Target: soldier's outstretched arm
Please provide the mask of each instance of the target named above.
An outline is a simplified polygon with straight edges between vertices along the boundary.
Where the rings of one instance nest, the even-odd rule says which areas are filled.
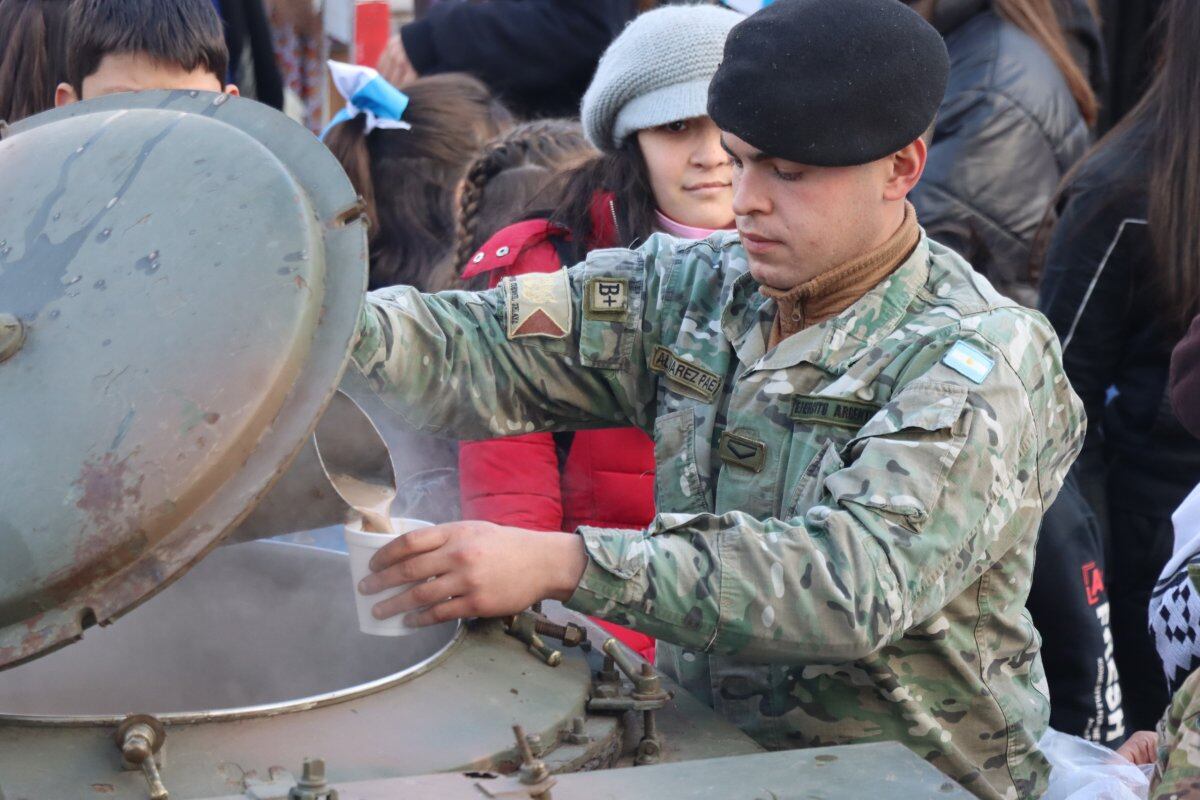
[[[810,478],[816,481],[812,504],[791,519],[756,519],[744,513],[660,516],[657,527],[643,533],[582,528],[589,561],[568,606],[696,650],[736,654],[754,661],[834,663],[866,657],[926,621],[1015,549],[1011,572],[1000,577],[1007,602],[1022,604],[1028,592],[1035,534],[1043,510],[1053,500],[1084,433],[1081,408],[1058,366],[1058,348],[1048,340],[1048,326],[1017,323],[967,337],[972,348],[994,366],[978,383],[939,362],[953,341],[931,342],[917,360],[933,361],[910,372],[892,400],[842,448],[827,448]],[[1022,352],[1026,363],[1010,364],[1005,354]],[[1002,335],[1024,342],[1016,350]]]
[[[561,599],[577,611],[597,615],[695,650],[736,654],[754,662],[839,663],[868,656],[932,618],[988,571],[1001,585],[991,594],[1008,608],[1022,605],[1028,592],[1037,528],[1077,453],[1085,430],[1081,406],[1062,372],[1054,333],[1030,311],[1009,310],[991,328],[956,331],[950,338],[924,340],[890,401],[841,447],[828,446],[805,474],[814,492],[791,519],[757,519],[745,513],[661,515],[649,531],[580,528],[578,536],[538,533],[469,522],[436,526],[404,536],[377,552],[361,591],[370,594],[409,583],[415,587],[375,606],[379,618],[405,612],[408,625],[427,625],[457,617],[508,615],[541,598]],[[960,343],[977,359],[955,371],[944,362]]]
[[[652,425],[653,382],[646,372],[639,331],[645,294],[658,284],[657,266],[665,240],[658,236],[639,251],[599,251],[569,270],[507,278],[494,290],[476,293],[455,291],[428,295],[406,286],[391,287],[368,294],[352,358],[390,408],[415,427],[457,438],[487,438],[533,432],[633,424],[644,429]]]

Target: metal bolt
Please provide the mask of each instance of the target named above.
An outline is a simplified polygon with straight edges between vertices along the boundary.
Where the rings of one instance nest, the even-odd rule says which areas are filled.
[[[571,647],[580,645],[587,637],[586,631],[580,626],[573,623],[562,625],[544,619],[540,619],[535,622],[535,631],[544,636],[549,636],[562,641],[565,646]]]
[[[124,761],[130,767],[141,770],[147,781],[150,800],[168,800],[169,794],[162,781],[157,765],[155,754],[165,738],[165,730],[157,719],[146,715],[135,715],[126,718],[117,729],[116,736]]]
[[[612,656],[607,654],[607,650],[604,650],[606,654],[604,658],[602,667],[597,677],[601,683],[619,683],[620,677],[616,670],[616,663]],[[605,645],[609,644],[606,641]]]
[[[326,777],[325,762],[319,758],[305,758],[302,763],[302,774],[299,783],[299,785],[305,788],[310,788],[318,784],[324,785]]]
[[[19,318],[12,314],[6,313],[0,313],[0,362],[7,360],[17,353],[21,348],[25,340],[25,327]]]
[[[655,739],[643,738],[638,746],[635,763],[638,765],[650,765],[658,762],[661,755],[661,744]]]
[[[572,718],[570,728],[562,732],[562,739],[569,744],[580,745],[589,743],[593,740],[586,732],[584,717],[579,716]]]
[[[533,755],[527,738],[521,725],[515,725],[512,727],[517,743],[519,752],[523,762],[528,762],[533,760]]]
[[[526,736],[521,725],[514,725],[513,730],[518,746],[522,761],[519,771],[519,780],[524,785],[533,785],[541,783],[549,777],[550,773],[545,763],[535,757],[530,743],[530,737]]]
[[[616,639],[610,638],[604,642],[603,649],[606,654],[612,658],[616,665],[628,676],[632,679],[641,672],[641,668],[639,662],[622,650]]]
[[[302,760],[302,772],[296,786],[290,789],[288,795],[289,800],[337,800],[338,796],[337,790],[328,788],[326,777],[326,766],[323,758],[307,757]]]
[[[527,645],[527,649],[551,667],[556,667],[562,663],[562,653],[547,646],[542,639],[535,634],[529,634],[529,641]]]
[[[643,712],[644,738],[656,739],[657,737],[655,716],[653,711],[648,710]]]

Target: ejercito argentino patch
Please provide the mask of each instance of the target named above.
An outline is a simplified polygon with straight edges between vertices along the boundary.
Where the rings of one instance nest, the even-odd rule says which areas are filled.
[[[701,366],[678,357],[668,348],[658,345],[653,350],[650,362],[650,369],[654,372],[662,374],[680,393],[710,402],[720,388],[722,381],[721,377]]]
[[[572,305],[567,271],[563,269],[553,273],[533,273],[511,278],[505,278],[503,282],[506,307],[507,336],[510,340],[524,337],[567,338],[572,328]]]
[[[826,424],[858,430],[880,410],[880,406],[876,404],[842,398],[811,395],[797,395],[792,398],[789,417],[798,422],[809,424]]]

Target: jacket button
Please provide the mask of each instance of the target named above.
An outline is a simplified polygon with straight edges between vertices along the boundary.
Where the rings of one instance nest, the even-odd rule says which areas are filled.
[[[507,246],[501,246],[496,252],[496,256],[501,258],[505,256],[510,252],[510,248]]]
[[[485,256],[484,252],[480,251],[475,254],[472,259],[471,258],[472,263],[478,263],[482,261]]]

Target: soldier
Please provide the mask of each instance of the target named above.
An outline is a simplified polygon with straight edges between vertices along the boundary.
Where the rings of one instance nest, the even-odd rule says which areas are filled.
[[[1189,675],[1172,698],[1172,702],[1157,727],[1157,762],[1151,784],[1151,797],[1157,800],[1172,800],[1200,797],[1200,669]],[[1145,763],[1144,759],[1134,763]]]
[[[1056,335],[1040,315],[1006,300],[953,252],[924,236],[906,199],[926,163],[925,132],[943,95],[949,63],[941,38],[924,20],[896,0],[779,0],[732,29],[707,105],[734,163],[737,232],[688,242],[657,234],[636,250],[598,250],[572,269],[505,280],[495,291],[424,296],[405,286],[370,295],[353,358],[396,412],[418,427],[464,438],[633,424],[655,435],[657,519],[646,531],[582,528],[568,537],[465,521],[416,531],[381,549],[361,590],[369,594],[410,582],[414,587],[374,609],[421,626],[455,617],[508,615],[546,597],[660,638],[659,667],[770,749],[898,740],[984,799],[1037,796],[1044,787],[1049,766],[1037,746],[1049,716],[1037,634],[1025,610],[1038,525],[1078,450],[1084,426],[1080,405],[1062,371]]]

